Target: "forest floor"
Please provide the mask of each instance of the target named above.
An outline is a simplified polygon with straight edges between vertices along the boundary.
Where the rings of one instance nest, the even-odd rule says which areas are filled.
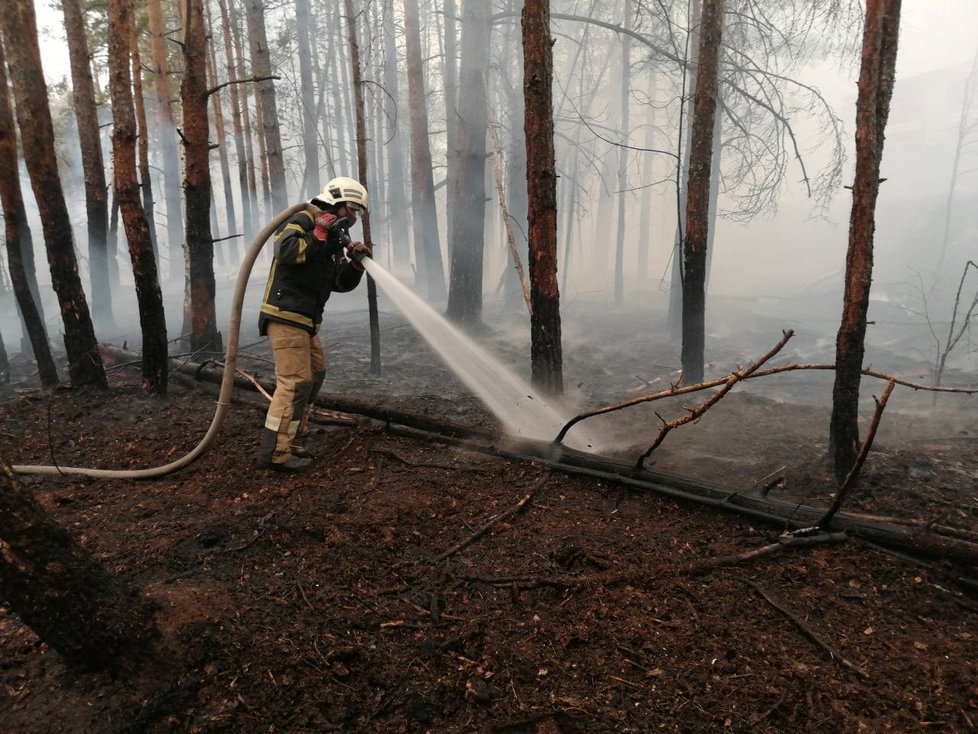
[[[95,480],[71,476],[23,476],[51,514],[103,563],[158,604],[158,664],[126,679],[74,672],[0,605],[0,731],[21,734],[147,732],[847,732],[978,731],[978,609],[972,569],[938,558],[914,558],[858,539],[750,556],[776,542],[786,528],[594,477],[566,475],[540,463],[508,459],[361,418],[353,426],[327,425],[306,444],[320,458],[302,475],[284,476],[252,468],[265,402],[259,395],[238,390],[218,443],[189,468],[153,481]],[[15,358],[14,382],[0,390],[0,454],[10,463],[132,468],[157,466],[183,455],[203,436],[214,409],[215,387],[176,377],[165,402],[141,394],[138,370],[116,365],[107,395],[65,390],[41,396]],[[825,469],[831,377],[807,373],[741,384],[700,420],[673,432],[651,458],[657,470],[748,491],[779,476],[774,494],[827,507],[834,488]],[[954,529],[964,539],[978,536],[978,414],[973,397],[920,394],[899,387],[886,410],[860,483],[846,509]],[[369,350],[363,316],[336,318],[325,335],[331,366],[324,393],[348,394],[448,422],[492,429],[494,421],[398,317],[382,314],[383,376],[368,377]],[[668,340],[610,310],[565,319],[565,384],[578,405],[607,405],[664,387],[676,376]],[[756,324],[735,334],[712,333],[707,345],[711,377],[750,362],[777,342],[781,330]],[[598,432],[615,456],[634,457],[649,446],[660,425],[651,406],[606,415]],[[524,337],[508,337],[500,316],[488,313],[483,343],[523,365],[529,352]],[[921,365],[891,352],[873,353],[873,368],[921,379]],[[821,361],[808,334],[798,333],[778,361]],[[268,378],[272,371],[263,343],[247,347],[239,365]],[[667,420],[703,399],[688,395],[682,404],[654,404]],[[865,429],[883,384],[866,381]],[[479,529],[530,496],[529,500],[475,538]],[[949,375],[948,383],[975,384],[975,374]],[[740,555],[731,566],[710,561]]]

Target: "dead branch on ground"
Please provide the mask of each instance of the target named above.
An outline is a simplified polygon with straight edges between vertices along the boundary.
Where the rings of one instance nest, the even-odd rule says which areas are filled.
[[[636,463],[636,470],[642,470],[645,460],[662,442],[672,429],[696,420],[728,393],[736,383],[755,372],[766,362],[781,350],[786,343],[795,334],[793,330],[783,331],[782,337],[774,347],[744,370],[733,372],[725,379],[722,388],[694,409],[688,409],[688,415],[669,421],[664,421],[653,443],[639,458]]]
[[[689,563],[682,570],[691,574],[699,574],[727,566],[737,565],[775,554],[786,550],[817,545],[825,545],[836,544],[846,541],[848,537],[845,533],[821,533],[811,536],[782,536],[776,542],[739,554],[719,556]]]
[[[484,473],[489,471],[487,468],[479,466],[462,466],[455,464],[451,464],[440,462],[420,462],[414,461],[407,457],[392,449],[382,448],[373,448],[372,452],[384,454],[391,457],[404,464],[413,468],[425,467],[442,469],[454,471],[464,471],[480,473]]]
[[[823,640],[796,614],[789,609],[769,592],[756,583],[746,578],[739,578],[740,581],[751,587],[774,608],[782,613],[798,627],[802,633],[836,660],[865,679],[869,678],[868,674],[857,666],[850,662],[836,650]]]
[[[535,483],[527,495],[513,506],[500,514],[479,528],[467,538],[448,549],[432,559],[432,563],[439,563],[470,544],[481,537],[499,522],[512,516],[520,511],[534,498],[537,493],[546,483],[551,476],[549,471]]]

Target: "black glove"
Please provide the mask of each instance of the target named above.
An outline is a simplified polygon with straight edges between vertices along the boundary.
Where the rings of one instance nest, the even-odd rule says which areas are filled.
[[[360,242],[352,242],[347,245],[347,257],[352,261],[355,268],[362,271],[364,268],[361,261],[366,257],[372,257],[372,248],[367,244]]]

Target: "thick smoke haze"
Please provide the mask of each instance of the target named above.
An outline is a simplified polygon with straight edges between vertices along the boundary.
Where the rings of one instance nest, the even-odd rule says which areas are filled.
[[[978,4],[971,0],[904,3],[896,83],[886,136],[877,219],[870,339],[889,341],[904,333],[906,353],[934,354],[932,327],[940,334],[946,327],[962,268],[978,254],[978,231],[972,214],[978,195],[978,143],[961,154],[953,200],[948,200],[963,121],[978,121],[978,102],[964,109],[969,86],[974,99]],[[783,181],[774,204],[744,222],[736,214],[738,202],[721,165],[719,209],[735,216],[718,219],[711,262],[707,314],[707,332],[725,332],[754,311],[778,314],[785,328],[805,327],[820,336],[820,348],[829,353],[840,314],[851,195],[845,186],[852,182],[859,28],[827,30],[855,38],[856,55],[812,61],[791,72],[792,77],[819,90],[833,117],[799,114],[791,120],[805,169],[792,153],[785,157]],[[625,287],[627,303],[662,314],[668,301],[677,205],[674,183],[654,185],[646,205],[641,186],[672,176],[670,160],[659,157],[649,165],[640,153],[629,162],[630,211],[625,236]],[[560,262],[561,298],[566,305],[608,303],[614,298],[615,202],[595,187],[584,194],[574,215],[575,229],[567,275]],[[84,196],[72,117],[66,110],[55,110],[64,134],[58,145],[81,266],[86,267]],[[45,73],[52,86],[70,77],[60,13],[39,2],[36,8],[43,41]],[[123,287],[114,304],[119,333],[98,335],[101,340],[139,342],[132,279],[121,227],[118,258]],[[22,173],[22,187],[29,210],[48,329],[55,343],[60,326],[29,181]],[[229,292],[247,235],[215,244],[219,327],[225,328]],[[488,212],[485,296],[491,300],[509,263],[495,205]],[[824,133],[829,120],[837,127],[845,155],[838,175],[840,184],[819,203],[806,195],[803,175],[813,180],[834,161],[830,141]],[[415,267],[413,260],[391,260],[397,237],[407,224],[380,222],[378,260],[409,283]],[[292,122],[282,126],[289,167],[290,201],[308,198],[311,192],[300,192],[299,136]],[[615,123],[619,101],[613,75],[600,86],[607,103],[592,104],[588,130]],[[243,233],[240,222],[227,222],[221,176],[213,163],[216,238]],[[253,315],[268,257],[259,260],[244,316],[245,340],[254,335]],[[166,291],[169,338],[180,336],[182,288]],[[0,327],[8,348],[18,349],[21,328],[9,298]],[[581,35],[580,26],[555,19],[557,57],[571,52],[568,37]],[[596,145],[607,188],[615,186],[615,147]],[[573,109],[567,106],[558,122],[558,168],[573,127]],[[674,123],[662,120],[653,147],[674,146]],[[975,369],[974,346],[957,351],[952,364],[967,370]],[[620,43],[611,31],[592,30],[588,43],[595,47]],[[268,25],[288,37],[288,20],[278,11],[268,10]],[[330,303],[333,310],[365,308],[364,294]],[[627,143],[638,148],[649,144],[640,125],[634,125]],[[443,189],[439,194],[443,256],[448,254]],[[556,64],[555,97],[577,80],[561,77],[561,63]],[[646,273],[635,267],[643,239],[650,244]],[[640,79],[631,91],[634,110],[647,98]],[[649,205],[648,231],[641,231],[639,209]],[[524,223],[517,222],[517,243],[525,252]],[[660,89],[656,100],[668,99],[676,90]],[[158,215],[165,216],[161,192],[156,195]],[[322,179],[348,172],[323,170]],[[640,68],[638,53],[632,56],[635,74]],[[566,225],[565,212],[559,212],[561,229]],[[569,171],[562,170],[562,185],[568,182]],[[444,174],[437,159],[436,180]]]

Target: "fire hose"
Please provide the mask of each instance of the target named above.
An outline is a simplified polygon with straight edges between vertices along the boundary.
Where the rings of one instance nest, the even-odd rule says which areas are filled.
[[[285,210],[272,219],[255,237],[239,269],[232,298],[222,379],[216,409],[208,430],[197,446],[179,459],[158,467],[134,470],[117,470],[62,466],[30,465],[13,465],[12,470],[18,474],[68,474],[102,478],[129,479],[152,479],[171,473],[186,467],[202,455],[217,437],[230,405],[231,394],[233,390],[243,304],[248,281],[255,262],[262,248],[275,231],[297,213],[304,210],[316,213],[309,204],[299,203]]]

